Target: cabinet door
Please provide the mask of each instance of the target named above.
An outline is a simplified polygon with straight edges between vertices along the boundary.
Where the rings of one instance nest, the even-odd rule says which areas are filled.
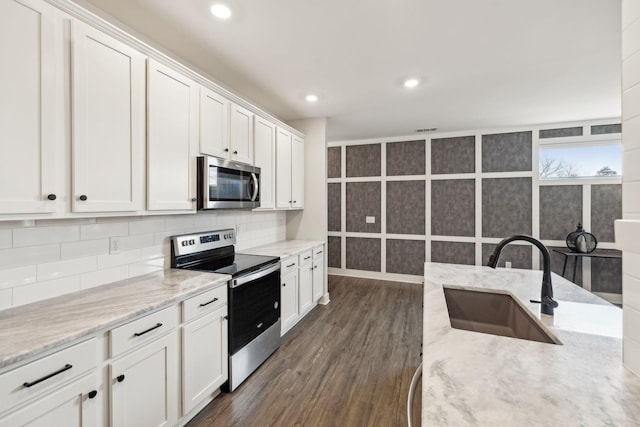
[[[284,334],[295,324],[298,318],[298,300],[297,296],[298,290],[298,276],[297,272],[281,278],[282,283],[281,290],[281,333]]]
[[[231,107],[230,132],[231,160],[251,164],[253,164],[253,149],[254,143],[253,136],[253,121],[254,114],[248,110],[232,103]]]
[[[229,157],[229,112],[230,102],[224,97],[211,90],[204,87],[200,87],[200,153],[225,158]]]
[[[81,22],[72,21],[72,68],[73,72],[72,87],[73,98],[72,107],[72,208],[73,212],[127,211],[144,210],[145,82],[145,57],[134,49]]]
[[[312,267],[312,263],[308,263],[301,266],[299,270],[299,311],[300,315],[306,314],[313,306],[313,291],[312,287],[313,283]]]
[[[96,395],[98,388],[95,374],[91,374],[73,382],[66,386],[52,391],[23,408],[5,417],[0,419],[0,427],[26,426],[37,427],[65,426],[70,427],[85,427],[98,425],[97,414],[97,406],[101,401]]]
[[[148,135],[147,158],[148,175],[147,210],[196,210],[195,193],[195,156],[197,141],[198,122],[197,118],[198,96],[198,88],[195,82],[181,74],[150,59],[148,65]]]
[[[285,130],[278,128],[276,138],[276,208],[287,208],[291,207],[292,200],[291,195],[291,173],[292,169],[291,162],[292,159],[291,154],[292,134]]]
[[[144,427],[173,426],[177,423],[178,401],[178,380],[177,342],[176,333],[172,332],[111,363],[110,368],[111,398],[111,427],[130,426]]]
[[[55,212],[57,203],[48,199],[48,195],[59,197],[62,190],[56,186],[56,150],[58,131],[55,118],[57,109],[56,92],[57,72],[55,46],[61,44],[61,33],[55,18],[55,9],[45,2],[36,0],[2,0],[0,4],[0,14],[2,21],[0,28],[0,57],[5,58],[0,72],[0,213],[34,213]]]
[[[182,328],[182,414],[185,415],[199,403],[218,389],[228,379],[227,328],[227,306],[215,311],[189,323]]]
[[[291,179],[292,205],[293,208],[303,208],[304,204],[304,140],[296,136],[293,136],[291,150],[292,162],[291,171],[292,175]]]
[[[314,259],[312,268],[313,272],[313,302],[316,303],[323,296],[324,290],[324,259],[322,258]]]
[[[275,148],[276,129],[275,125],[259,116],[255,116],[254,127],[254,158],[255,166],[260,167],[260,208],[275,208]]]

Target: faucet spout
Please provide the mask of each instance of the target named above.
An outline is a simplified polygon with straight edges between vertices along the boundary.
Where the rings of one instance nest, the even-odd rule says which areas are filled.
[[[554,315],[554,308],[559,305],[553,298],[553,290],[551,278],[551,258],[548,250],[539,240],[527,235],[515,235],[510,237],[506,238],[499,242],[489,259],[487,266],[492,268],[496,268],[502,251],[509,243],[519,240],[529,242],[538,248],[542,254],[543,258],[543,276],[541,288],[541,312],[545,314]]]

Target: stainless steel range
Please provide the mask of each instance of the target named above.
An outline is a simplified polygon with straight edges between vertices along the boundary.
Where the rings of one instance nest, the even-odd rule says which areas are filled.
[[[234,245],[236,241],[234,229],[227,229],[201,233],[175,236],[171,237],[171,265],[175,268],[230,274],[233,278],[228,283],[229,367],[229,379],[223,388],[227,391],[233,391],[275,351],[280,345],[280,261],[278,257],[263,256],[235,253]]]

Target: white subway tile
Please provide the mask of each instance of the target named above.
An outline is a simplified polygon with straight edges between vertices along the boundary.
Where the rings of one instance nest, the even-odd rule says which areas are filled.
[[[67,226],[40,227],[13,229],[13,247],[23,247],[39,245],[45,245],[55,243],[77,241],[80,236],[79,225],[69,225]]]
[[[623,344],[623,364],[626,368],[632,370],[636,375],[640,376],[640,343],[637,342],[630,339],[624,339]]]
[[[164,258],[155,260],[150,260],[131,264],[128,266],[129,270],[129,278],[135,277],[155,272],[165,270]]]
[[[13,267],[24,265],[28,265],[37,264],[61,259],[60,258],[60,244],[55,244],[53,245],[48,245],[0,250],[0,268]]]
[[[0,288],[7,288],[25,285],[36,282],[37,278],[35,264],[30,266],[26,266],[0,270]]]
[[[35,224],[37,227],[71,225],[92,224],[96,223],[96,218],[62,218],[60,219],[40,219],[35,221]]]
[[[81,289],[86,289],[118,281],[123,280],[128,278],[128,266],[126,265],[85,273],[80,276],[80,283]]]
[[[170,237],[174,234],[180,234],[178,233],[167,232],[164,232],[160,233],[154,233],[154,245],[169,245],[170,243]]]
[[[625,151],[637,149],[640,149],[640,117],[636,117],[634,118],[623,122],[622,127],[623,130],[622,133],[623,148]],[[623,170],[623,174],[627,171]]]
[[[132,235],[147,234],[165,231],[165,220],[143,220],[141,221],[133,221],[129,223],[129,234]]]
[[[109,253],[109,239],[100,239],[96,240],[90,240],[67,243],[61,243],[61,259],[67,259],[84,257],[88,256],[105,254]]]
[[[626,306],[623,311],[623,332],[624,340],[630,339],[637,342],[640,342],[640,311],[637,310],[629,306]]]
[[[80,276],[72,276],[48,281],[44,281],[29,285],[13,288],[13,305],[18,306],[66,294],[80,290]]]
[[[624,60],[630,57],[634,53],[640,49],[640,20],[635,20],[622,31],[622,59]]]
[[[640,182],[626,182],[623,186],[622,192],[623,194],[623,216],[628,213],[636,214],[640,213]]]
[[[211,214],[207,213],[199,213],[194,219],[194,227],[207,230],[212,230],[216,228],[218,224],[217,223],[217,219],[216,215]]]
[[[12,298],[13,290],[11,289],[0,289],[0,310],[3,310],[12,307],[13,303]]]
[[[10,229],[0,229],[0,249],[12,248],[12,230]]]
[[[640,253],[637,253],[625,251],[623,254],[623,274],[635,277],[640,279]]]
[[[640,19],[640,2],[637,0],[622,0],[622,29],[624,29],[636,20]]]
[[[170,256],[170,247],[167,245],[156,245],[148,247],[141,249],[141,256],[142,260],[147,260],[151,259],[162,258]]]
[[[0,229],[10,229],[15,228],[30,227],[34,227],[35,225],[35,221],[33,220],[18,220],[14,221],[0,221]]]
[[[218,215],[217,220],[217,226],[220,228],[224,228],[231,227],[240,222],[242,222],[237,220],[237,218],[240,219],[234,213],[230,212],[223,212]]]
[[[116,223],[125,222],[140,221],[142,217],[140,216],[112,216],[110,217],[102,217],[96,218],[96,222],[105,224],[108,223]]]
[[[128,222],[109,222],[105,223],[101,223],[84,225],[80,225],[81,239],[84,240],[92,240],[105,238],[119,236],[124,236],[128,235]]]
[[[109,255],[102,255],[98,256],[98,269],[103,269],[117,266],[124,265],[140,261],[141,257],[141,252],[139,248],[134,250],[128,251],[117,254]]]
[[[633,86],[640,83],[640,50],[625,60],[622,65],[622,90],[625,91],[629,89]]]
[[[167,232],[176,231],[191,231],[194,227],[194,217],[190,215],[191,216],[185,216],[173,217],[166,220],[165,225],[165,229]]]
[[[622,93],[622,109],[623,119],[626,120],[636,117],[640,115],[640,85],[635,85]]]
[[[73,259],[48,263],[37,265],[37,277],[38,281],[52,280],[69,276],[77,275],[91,271],[95,271],[97,268],[97,259],[94,255],[89,257],[77,258]]]
[[[640,278],[633,277],[625,274],[623,277],[623,302],[625,307],[628,306],[640,311]]]
[[[124,252],[154,245],[154,234],[144,234],[142,235],[129,236],[121,237],[117,237],[111,238],[111,247],[112,249],[117,241],[118,251],[120,252]]]

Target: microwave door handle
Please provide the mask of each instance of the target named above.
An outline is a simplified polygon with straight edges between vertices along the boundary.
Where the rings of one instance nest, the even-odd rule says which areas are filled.
[[[253,182],[253,193],[251,196],[251,201],[255,201],[258,195],[259,189],[259,182],[257,177],[255,173],[251,173],[251,175]]]

